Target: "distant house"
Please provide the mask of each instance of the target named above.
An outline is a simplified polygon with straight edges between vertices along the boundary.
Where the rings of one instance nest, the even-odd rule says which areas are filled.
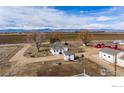
[[[64,60],[67,61],[72,60],[70,61],[74,60],[75,57],[74,54],[68,51],[65,51],[64,54]]]
[[[62,54],[65,52],[63,51],[68,51],[68,48],[65,46],[60,42],[57,42],[53,43],[50,47],[50,51],[53,55],[57,55]]]
[[[124,40],[114,40],[113,43],[120,44],[120,45],[124,45]]]
[[[117,50],[109,48],[102,48],[99,52],[99,56],[100,58],[105,60],[111,63],[113,63],[117,62],[117,65],[124,67],[124,60],[121,59],[122,56],[124,56],[124,51]]]

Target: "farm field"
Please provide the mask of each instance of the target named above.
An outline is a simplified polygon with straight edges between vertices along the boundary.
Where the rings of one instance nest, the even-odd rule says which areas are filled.
[[[16,54],[21,48],[21,46],[0,46],[0,75],[6,75],[6,71],[8,71],[10,69],[11,65],[11,64],[12,63],[8,62],[10,58]]]
[[[21,35],[9,34],[11,35],[6,34],[4,35],[0,34],[0,44],[11,44],[18,43],[22,43],[26,42],[26,35]]]
[[[0,44],[10,44],[19,43],[23,43],[27,42],[27,34],[20,35],[18,34],[8,34],[10,35],[6,34],[2,35],[4,34],[0,34]],[[119,40],[124,39],[124,33],[93,33],[93,40],[118,40],[121,39]],[[78,33],[64,33],[64,36],[63,34],[62,39],[63,41],[68,40],[69,41],[70,40],[74,41],[72,40],[79,40],[78,35]],[[50,37],[49,32],[46,37],[47,37],[47,40],[45,41],[49,41]]]

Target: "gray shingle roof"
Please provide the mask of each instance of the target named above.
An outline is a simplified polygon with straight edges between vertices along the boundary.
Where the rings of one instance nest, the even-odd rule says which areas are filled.
[[[50,46],[53,50],[63,50],[65,46],[60,42],[56,42],[54,43]]]
[[[99,51],[104,52],[111,55],[116,55],[120,52],[122,51],[118,50],[117,50],[109,48],[103,48]]]

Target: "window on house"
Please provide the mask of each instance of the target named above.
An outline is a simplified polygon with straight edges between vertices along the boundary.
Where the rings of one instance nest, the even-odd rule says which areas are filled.
[[[107,57],[110,58],[110,56]]]

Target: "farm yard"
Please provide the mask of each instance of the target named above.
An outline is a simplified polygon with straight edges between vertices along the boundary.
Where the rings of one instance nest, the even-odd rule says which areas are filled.
[[[75,60],[71,61],[64,61],[63,56],[64,55],[55,55],[55,56],[50,52],[50,48],[51,44],[49,41],[50,40],[49,33],[48,33],[45,42],[44,40],[40,46],[39,51],[37,50],[36,43],[34,42],[28,42],[27,39],[27,33],[24,35],[14,34],[5,35],[7,34],[2,35],[1,33],[0,37],[1,39],[0,44],[1,42],[0,51],[0,76],[75,76],[79,74],[79,75],[83,73],[85,67],[85,73],[90,76],[114,76],[113,66],[112,64],[110,67],[106,64],[103,64],[101,60],[96,60],[98,59],[92,56],[97,55],[100,49],[95,48],[91,46],[83,46],[81,40],[79,40],[78,35],[77,33],[64,33],[63,38],[62,36],[61,42],[62,44],[67,46],[69,51],[70,51],[75,54]],[[108,33],[103,33],[105,34],[99,33],[94,33],[94,36],[91,43],[98,41],[101,42],[107,42],[111,43],[113,39],[122,39],[124,38],[124,34]],[[102,68],[103,70],[107,69],[106,75],[101,75]],[[122,49],[124,49],[124,46],[122,45],[117,46]],[[122,70],[118,73],[120,74],[120,72],[123,71],[123,68],[118,67],[119,71],[120,69]],[[80,59],[82,54],[84,55],[84,59]],[[118,37],[116,36],[119,35]],[[23,49],[22,47],[23,45]]]
[[[95,63],[90,61],[91,60],[85,59],[84,60],[84,61],[80,62],[65,62],[62,60],[57,60],[46,62],[39,62],[27,64],[25,64],[17,68],[14,75],[17,76],[73,76],[83,73],[84,69],[84,62],[85,60],[86,64],[85,73],[91,76],[100,76],[100,69],[103,68],[99,65]],[[112,74],[113,73],[108,73],[107,76],[111,76]]]
[[[19,60],[21,61],[21,60],[23,61],[23,62],[19,63],[19,62],[11,61],[13,62],[8,62],[8,65],[1,68],[2,69],[0,74],[3,76],[5,75],[8,76],[74,76],[80,74],[84,72],[84,68],[85,68],[85,72],[87,75],[94,76],[101,76],[100,72],[103,67],[101,66],[103,65],[97,64],[94,62],[90,60],[85,58],[81,59],[80,60],[80,55],[76,60],[72,61],[65,62],[63,59],[50,61],[51,60],[45,61],[41,61],[33,62],[33,61],[31,58],[32,62],[27,63],[27,61],[30,61],[25,59],[24,58],[25,61],[22,59]],[[7,50],[8,48],[7,49],[5,48],[9,53],[9,54],[14,51],[15,47],[14,48],[14,49],[10,47],[11,51]],[[111,76],[114,74],[110,72],[109,72],[105,75],[107,76]],[[77,43],[75,47],[79,46],[80,44],[79,42],[75,42],[76,43]],[[69,42],[73,47],[74,42],[70,42]],[[42,60],[42,57],[39,58]],[[5,58],[4,56],[3,58]],[[20,57],[21,58],[21,55]],[[48,58],[49,60],[49,57]]]
[[[36,45],[34,44],[32,44],[30,48],[29,48],[25,51],[24,56],[28,57],[32,57],[35,58],[39,57],[52,56],[52,55],[50,51],[50,44],[49,43],[45,43],[46,44],[42,44],[40,47],[39,52],[37,52]],[[79,46],[82,46],[81,42],[77,41],[73,42],[72,41],[68,41],[68,42],[65,43],[67,43],[69,44],[67,45],[70,51],[72,51],[74,53],[80,53],[84,52],[84,49],[81,47]],[[65,42],[62,42],[64,45]]]
[[[86,66],[85,69],[86,69],[85,73],[91,76],[100,76],[100,68],[102,68],[103,67],[87,59],[84,59],[80,61],[79,58],[74,61],[66,62],[65,61],[61,59],[62,60],[45,61],[34,62],[30,63],[22,62],[21,64],[15,61],[11,62],[8,62],[10,58],[16,54],[22,47],[18,46],[1,46],[0,49],[1,58],[0,71],[0,75],[3,76],[72,76],[83,73],[84,67],[84,61]],[[72,42],[68,42],[71,44],[72,47],[74,43]],[[78,45],[80,43],[77,43],[77,46],[74,47],[77,47]],[[108,77],[110,74],[109,72]]]

